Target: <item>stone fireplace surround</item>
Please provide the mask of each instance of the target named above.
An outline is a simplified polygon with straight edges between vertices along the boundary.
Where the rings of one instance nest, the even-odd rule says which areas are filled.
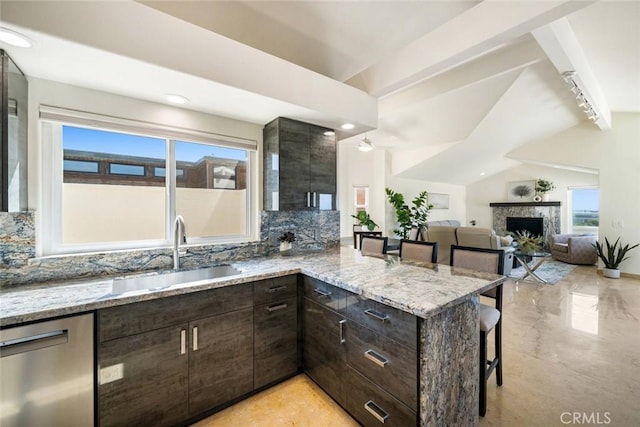
[[[506,227],[506,217],[525,217],[530,218],[543,217],[543,224],[545,248],[547,248],[552,235],[561,233],[561,214],[560,210],[561,202],[556,201],[554,202],[503,202],[489,203],[492,210],[493,227],[497,235],[504,235],[508,234]]]

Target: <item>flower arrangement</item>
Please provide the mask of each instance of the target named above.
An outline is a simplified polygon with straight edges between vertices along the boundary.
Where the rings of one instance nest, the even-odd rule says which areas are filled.
[[[535,187],[536,192],[544,194],[545,193],[553,191],[555,188],[553,182],[546,180],[541,179],[537,179],[536,182],[536,189]]]
[[[295,241],[296,239],[295,233],[287,231],[281,236],[277,239],[282,243],[283,242],[291,243]]]
[[[540,236],[535,236],[531,234],[528,230],[524,230],[520,231],[515,231],[515,240],[517,241],[520,248],[523,253],[531,253],[536,251],[541,245],[544,239]]]

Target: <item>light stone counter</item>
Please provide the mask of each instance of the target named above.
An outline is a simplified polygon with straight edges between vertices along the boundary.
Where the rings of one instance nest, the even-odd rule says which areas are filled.
[[[179,285],[155,291],[136,291],[119,294],[112,293],[113,278],[88,281],[37,284],[3,288],[0,292],[0,327],[108,307],[293,274],[302,273],[371,299],[414,314],[419,317],[419,365],[420,389],[419,409],[420,425],[460,425],[473,426],[478,424],[479,293],[496,286],[506,279],[502,276],[452,268],[448,266],[400,262],[397,257],[389,256],[384,258],[364,257],[352,248],[343,247],[338,250],[306,253],[299,256],[285,257],[277,256],[229,263],[242,271],[240,275]]]
[[[204,280],[153,291],[145,290],[116,294],[112,293],[113,278],[107,278],[12,286],[0,289],[0,327],[108,307],[254,281],[298,273],[302,273],[371,299],[425,318],[431,317],[446,308],[457,304],[472,295],[495,286],[503,280],[500,276],[459,269],[453,269],[448,266],[400,262],[396,257],[379,258],[360,255],[359,251],[346,247],[337,250],[305,253],[299,256],[284,257],[278,256],[229,263],[240,270],[241,274],[224,278]]]

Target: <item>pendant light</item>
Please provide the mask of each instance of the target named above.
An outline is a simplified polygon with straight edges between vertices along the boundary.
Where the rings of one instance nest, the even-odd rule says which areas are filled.
[[[374,148],[373,143],[367,137],[365,133],[365,139],[361,140],[358,146],[358,149],[363,152],[367,152],[370,151]]]

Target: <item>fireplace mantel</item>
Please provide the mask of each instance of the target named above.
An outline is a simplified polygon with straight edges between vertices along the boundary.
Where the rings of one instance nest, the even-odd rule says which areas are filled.
[[[561,206],[561,201],[549,201],[547,202],[491,202],[489,207],[510,207],[531,206],[541,207],[546,206]]]

